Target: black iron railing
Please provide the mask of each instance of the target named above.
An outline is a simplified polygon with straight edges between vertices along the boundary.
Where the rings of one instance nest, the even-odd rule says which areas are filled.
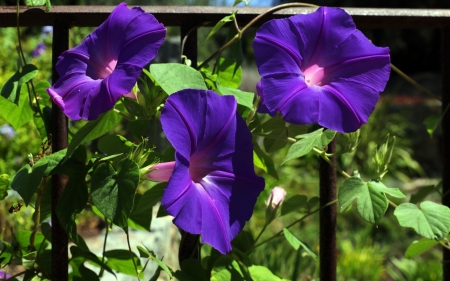
[[[450,10],[404,9],[344,8],[352,16],[358,28],[440,28],[442,32],[442,52],[441,56],[442,72],[442,106],[444,110],[450,103]],[[249,8],[213,7],[193,6],[189,7],[181,6],[143,6],[144,10],[152,14],[166,26],[176,26],[180,27],[181,40],[186,37],[183,54],[192,60],[193,65],[197,65],[197,33],[195,28],[199,26],[212,26],[233,11],[238,10],[237,21],[241,24],[246,24],[258,15],[266,11],[266,8]],[[53,36],[53,64],[62,52],[68,49],[69,29],[74,26],[98,26],[106,19],[115,7],[111,6],[53,6],[51,12],[46,13],[43,8],[20,8],[20,26],[43,26],[50,25],[54,27]],[[322,209],[320,216],[320,229],[321,233],[320,242],[320,272],[321,280],[336,280],[336,205]],[[53,239],[53,280],[67,281],[67,247],[68,239],[63,228],[59,225],[55,210],[66,181],[65,176],[53,176],[53,205],[52,209]],[[450,208],[450,149],[450,113],[442,118],[443,194],[449,194],[443,197],[442,203]],[[52,135],[53,151],[58,151],[67,147],[67,119],[57,106],[53,106],[53,124]],[[322,205],[336,199],[336,171],[328,165],[321,165],[320,174],[321,187],[320,196]],[[13,27],[17,25],[16,6],[0,6],[0,27]],[[315,8],[287,8],[264,17],[255,25],[260,25],[267,20],[312,12]],[[443,280],[450,281],[450,251],[443,249]],[[58,75],[53,67],[52,81],[57,81]],[[333,143],[328,149],[333,150]]]

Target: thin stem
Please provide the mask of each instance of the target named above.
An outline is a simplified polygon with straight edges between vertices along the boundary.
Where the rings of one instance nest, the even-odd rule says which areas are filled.
[[[138,280],[140,281],[139,274],[137,267],[136,261],[135,261],[132,250],[131,249],[129,238],[129,234],[128,229],[127,227],[126,235],[128,247],[131,258],[135,269],[135,271],[137,275]]]
[[[316,148],[313,148],[313,151],[317,153],[320,156],[329,164],[333,167],[342,175],[347,178],[348,178],[352,177],[344,171],[342,170],[334,163],[328,158],[325,152],[320,150]]]
[[[43,195],[47,181],[47,177],[44,177],[41,183],[41,184],[40,188],[38,192],[37,199],[35,207],[34,220],[34,230],[31,235],[30,240],[30,249],[34,249],[35,236],[39,226],[40,220],[40,206]]]
[[[306,218],[316,213],[322,209],[332,205],[338,202],[338,200],[333,200],[325,205],[320,207],[319,208],[304,215],[304,216],[285,227],[285,228],[289,228],[298,223],[302,221]],[[253,248],[248,251],[247,254],[257,247],[266,243],[276,238],[281,236],[283,233],[283,229],[276,234],[270,238],[267,239],[260,243],[253,246]]]
[[[112,229],[113,224],[112,221],[109,227],[108,224],[108,220],[105,216],[106,228],[105,233],[105,237],[103,247],[102,255],[102,259],[101,261],[103,265],[104,263],[106,248],[107,239],[108,235],[110,226]],[[104,268],[102,266],[98,276],[101,278],[104,272]]]
[[[267,134],[259,133],[255,133],[252,135],[259,136],[269,138],[284,140],[287,142],[292,143],[296,143],[297,141],[296,139],[289,137],[282,136],[278,136]]]
[[[388,199],[388,203],[394,208],[397,208],[397,205]]]
[[[258,241],[262,234],[264,232],[268,225],[266,222],[263,227],[256,238],[255,237],[254,243],[256,243]]]
[[[206,65],[212,60],[229,47],[241,38],[243,33],[255,23],[260,19],[268,14],[287,8],[300,7],[313,7],[315,8],[319,6],[311,4],[306,3],[302,3],[298,2],[300,3],[291,3],[279,5],[275,7],[269,9],[265,12],[257,16],[252,20],[244,27],[231,39],[224,45],[201,64],[197,67],[197,70],[200,69]]]
[[[450,246],[445,243],[441,241],[438,242],[445,248],[449,250],[450,250]]]
[[[413,79],[395,66],[391,62],[391,66],[392,70],[398,74],[404,79],[419,90],[426,94],[430,97],[438,100],[441,101],[441,99],[436,95],[418,83]]]

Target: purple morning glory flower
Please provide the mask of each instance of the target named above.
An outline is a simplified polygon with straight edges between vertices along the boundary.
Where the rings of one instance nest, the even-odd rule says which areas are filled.
[[[151,61],[157,54],[158,50],[166,35],[166,28],[155,19],[153,15],[145,13],[139,6],[128,10],[126,3],[121,3],[112,12],[108,19],[103,23],[78,46],[63,53],[58,59],[56,68],[61,78],[47,91],[54,101],[70,119],[75,120],[83,119],[90,120],[96,119],[101,113],[111,110],[120,97],[130,92],[140,76],[143,67]]]
[[[46,48],[46,46],[43,42],[39,42],[41,43],[38,43],[35,49],[33,50],[32,55],[33,58],[37,57],[41,55],[45,52]]]
[[[175,217],[173,222],[183,230],[192,234],[201,234],[203,242],[207,243],[224,254],[231,250],[231,241],[242,229],[251,216],[258,196],[264,188],[264,179],[254,174],[252,137],[243,119],[236,113],[237,103],[233,96],[221,96],[212,91],[186,89],[173,94],[168,98],[161,114],[161,120],[163,131],[175,149],[175,162],[158,164],[152,167],[148,177],[153,180],[169,181],[162,199],[162,204],[169,214]]]
[[[366,123],[379,98],[379,93],[384,90],[390,71],[390,62],[389,49],[374,46],[356,27],[351,17],[343,9],[336,8],[320,7],[316,12],[305,15],[298,15],[285,19],[273,20],[265,23],[258,31],[253,46],[257,64],[261,77],[261,85],[264,102],[270,112],[280,112],[286,121],[293,124],[319,124],[324,127],[341,132],[351,132],[357,130],[362,124]]]

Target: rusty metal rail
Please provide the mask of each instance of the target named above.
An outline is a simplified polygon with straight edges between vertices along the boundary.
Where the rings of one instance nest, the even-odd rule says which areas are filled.
[[[344,8],[352,16],[358,28],[442,28],[442,34],[442,102],[443,109],[450,104],[450,10],[436,9],[408,9]],[[189,33],[183,54],[192,59],[194,65],[197,60],[197,32],[190,29],[196,26],[211,26],[237,9],[237,20],[242,25],[246,24],[259,14],[265,12],[268,8],[249,8],[213,7],[193,6],[189,7],[181,6],[143,6],[144,10],[152,14],[166,26],[180,26],[181,39]],[[107,18],[115,6],[53,6],[51,12],[46,13],[43,8],[20,7],[20,26],[43,26],[50,25],[54,26],[53,43],[53,64],[61,53],[68,48],[68,29],[73,26],[98,26]],[[336,206],[321,210],[320,216],[320,246],[321,252],[320,257],[323,263],[320,270],[321,280],[336,280],[336,258],[337,258],[335,233],[336,229]],[[68,280],[67,271],[67,236],[62,228],[58,227],[57,217],[54,216],[52,236],[59,238],[54,242],[52,255],[53,279],[63,281]],[[321,205],[336,199],[336,177],[334,169],[327,165],[321,165],[320,175],[321,183]],[[66,119],[58,107],[53,106],[53,146],[57,149],[64,149],[67,145],[67,128]],[[442,139],[443,171],[450,171],[450,114],[442,119]],[[0,27],[16,27],[16,6],[0,6]],[[270,19],[287,17],[296,14],[312,13],[313,8],[288,8],[263,17],[257,24],[257,26]],[[65,177],[55,177],[52,182],[53,203],[55,207],[65,184]],[[449,172],[443,172],[443,194],[448,194],[442,199],[443,204],[450,207],[450,176]],[[450,251],[443,249],[443,281],[450,281]],[[53,81],[56,81],[57,73],[53,72]],[[333,150],[333,143],[328,149]]]
[[[344,8],[353,18],[359,28],[406,28],[439,27],[450,24],[450,10],[440,9],[395,9],[373,8]],[[242,7],[244,8],[197,6],[142,6],[144,10],[152,14],[167,26],[180,26],[184,23],[194,21],[203,23],[207,26],[211,26],[224,17],[237,10],[237,19],[241,24],[245,24],[261,13],[265,12],[268,8]],[[74,26],[99,26],[116,6],[53,6],[49,13],[45,13],[44,8],[34,8],[20,7],[20,26],[39,26],[52,25],[56,19],[63,18]],[[16,6],[0,6],[0,27],[7,27],[14,26],[16,21]],[[311,13],[315,8],[287,8],[270,15],[262,19],[261,23],[270,19],[286,17],[297,14]]]

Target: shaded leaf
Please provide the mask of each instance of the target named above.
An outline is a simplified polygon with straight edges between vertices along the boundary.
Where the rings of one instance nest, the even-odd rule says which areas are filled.
[[[262,150],[257,142],[253,138],[253,147],[254,151],[253,155],[254,165],[259,168],[263,170],[267,173],[273,177],[278,180],[278,175],[273,162],[272,158]]]
[[[128,223],[127,222],[129,215],[132,211],[134,200],[134,195],[139,182],[140,175],[137,163],[129,159],[122,159],[119,163],[117,171],[116,172],[110,163],[101,163],[96,167],[92,176],[91,192],[91,196],[94,203],[104,216],[123,229],[127,232]]]
[[[308,200],[307,196],[298,194],[291,197],[286,200],[284,200],[281,206],[281,216],[283,216],[290,213],[298,210],[302,208],[306,208],[305,212],[308,212],[309,208],[308,207]]]
[[[68,147],[67,152],[67,157],[70,157],[75,150],[80,144],[85,143],[92,140],[97,138],[105,134],[111,130],[121,119],[120,115],[111,110],[101,115],[97,120],[87,122],[73,137]]]
[[[149,190],[145,192],[142,196],[140,196],[139,200],[133,209],[130,215],[128,220],[129,226],[138,229],[144,229],[150,231],[152,216],[153,207],[159,202],[160,202],[166,186],[166,183],[161,183],[156,185]]]
[[[235,17],[235,13],[230,14],[232,15],[226,16],[219,21],[213,28],[210,32],[205,40],[206,41],[218,31],[222,28],[224,24],[228,22],[232,22]]]
[[[37,67],[31,64],[26,64],[22,69],[22,71],[16,71],[14,75],[7,81],[1,90],[0,95],[6,99],[10,102],[18,106],[20,105],[20,100],[22,85],[27,82],[31,80],[38,72]]]
[[[47,167],[47,163],[41,166],[31,168],[30,165],[27,164],[20,169],[14,177],[11,183],[11,188],[19,193],[27,206],[30,202],[32,197],[38,188],[45,173]]]

